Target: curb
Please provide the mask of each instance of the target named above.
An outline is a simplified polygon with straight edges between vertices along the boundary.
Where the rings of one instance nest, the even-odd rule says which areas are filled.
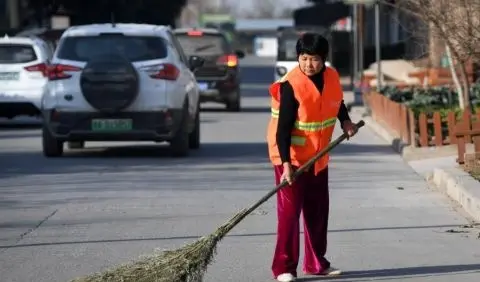
[[[375,133],[390,143],[393,150],[399,154],[403,157],[405,157],[405,156],[408,152],[409,145],[405,143],[399,138],[395,138],[386,128],[382,126],[372,118],[369,116],[364,116],[363,119],[364,120],[366,125],[370,127]]]
[[[476,221],[480,222],[480,187],[479,182],[466,172],[459,168],[453,167],[451,168],[434,168],[433,171],[422,175],[426,180],[434,184],[437,189],[447,195],[461,206],[465,212],[469,215]],[[417,153],[416,148],[412,148],[403,142],[401,139],[393,137],[389,130],[379,124],[369,116],[364,116],[363,119],[368,126],[378,135],[390,143],[393,149],[404,158],[408,164],[408,158]],[[418,152],[422,152],[421,148]]]
[[[438,189],[446,194],[462,206],[463,209],[476,221],[480,221],[480,191],[478,182],[466,172],[458,168],[441,169],[437,168],[434,171],[426,175],[426,180],[433,182]]]
[[[389,142],[394,151],[401,155],[406,161],[421,160],[425,159],[442,157],[449,156],[457,154],[457,145],[445,145],[441,147],[413,147],[403,141],[402,139],[394,137],[395,136],[387,127],[376,121],[371,117],[364,114],[363,119],[368,127],[373,130],[376,134],[388,142]],[[466,144],[467,151],[471,151],[474,149],[472,144]]]

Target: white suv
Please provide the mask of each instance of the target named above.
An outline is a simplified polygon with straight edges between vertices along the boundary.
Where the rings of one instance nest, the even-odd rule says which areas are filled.
[[[46,87],[47,81],[47,66],[52,56],[53,51],[47,43],[39,38],[17,37],[12,37],[4,36],[0,41],[0,117],[12,119],[17,116],[36,116],[40,115],[41,98]]]
[[[200,147],[199,89],[192,71],[203,64],[203,59],[196,56],[186,57],[169,27],[143,24],[93,24],[71,27],[62,34],[48,71],[49,80],[48,89],[42,100],[43,128],[43,151],[45,156],[52,157],[63,155],[63,142],[68,142],[70,148],[83,148],[86,141],[142,141],[169,142],[173,156],[187,156],[189,149]]]

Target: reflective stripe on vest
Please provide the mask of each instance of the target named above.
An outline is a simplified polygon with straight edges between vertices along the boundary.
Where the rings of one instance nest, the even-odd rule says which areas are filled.
[[[291,139],[291,143],[292,145],[303,146],[306,144],[306,137],[300,136],[292,136]]]
[[[311,122],[306,122],[296,121],[294,127],[299,130],[308,131],[319,131],[335,125],[336,121],[336,117],[332,117],[334,118],[329,118],[325,120],[321,121]],[[272,107],[271,112],[272,118],[278,118],[279,114],[279,110],[273,109]]]

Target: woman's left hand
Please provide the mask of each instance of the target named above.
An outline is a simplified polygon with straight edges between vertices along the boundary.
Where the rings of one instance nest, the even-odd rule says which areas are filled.
[[[349,120],[347,120],[343,122],[342,127],[345,134],[347,134],[348,137],[346,138],[348,139],[356,134],[358,130],[355,125]]]

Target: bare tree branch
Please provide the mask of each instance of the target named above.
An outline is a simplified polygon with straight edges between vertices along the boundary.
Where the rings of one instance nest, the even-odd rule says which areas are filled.
[[[458,64],[463,87],[463,93],[465,98],[465,102],[469,102],[469,94],[470,86],[466,67],[467,63],[474,61],[480,61],[480,0],[460,0],[456,1],[448,0],[398,0],[395,5],[382,1],[386,5],[394,6],[402,11],[414,16],[424,21],[429,26],[431,35],[436,36],[444,42],[452,56],[454,63]],[[453,77],[457,73],[451,73]]]

